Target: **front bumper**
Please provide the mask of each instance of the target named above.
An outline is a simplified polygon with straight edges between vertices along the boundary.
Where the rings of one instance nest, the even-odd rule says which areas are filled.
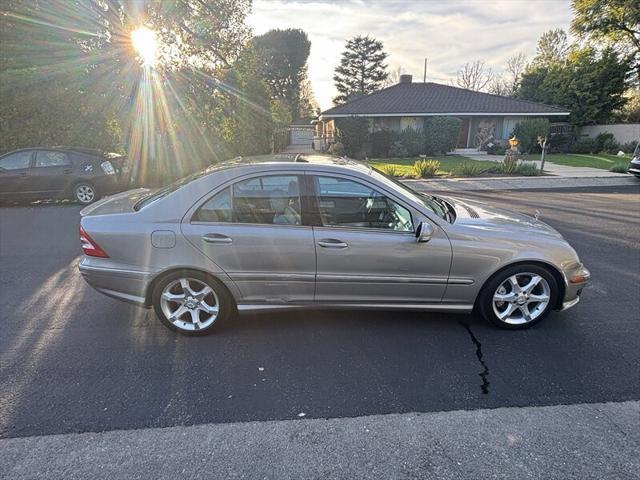
[[[634,175],[639,176],[640,176],[640,159],[636,159],[634,158],[630,163],[628,168],[628,172]]]
[[[566,310],[576,305],[580,300],[580,296],[584,288],[588,284],[591,275],[588,269],[580,263],[569,269],[563,272],[565,287],[565,293],[563,301],[560,307],[561,311]]]
[[[103,265],[96,265],[96,260],[85,256],[78,265],[79,270],[85,281],[96,290],[108,296],[144,307],[146,307],[146,293],[149,285],[153,277],[153,273],[144,271],[136,270],[116,265],[105,266]]]

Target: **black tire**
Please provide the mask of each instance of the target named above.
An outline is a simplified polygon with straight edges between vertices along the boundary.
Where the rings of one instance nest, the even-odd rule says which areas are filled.
[[[481,291],[476,304],[479,311],[484,318],[492,324],[500,328],[512,330],[525,329],[530,327],[538,323],[547,317],[557,303],[559,292],[559,286],[557,281],[553,274],[547,269],[539,265],[523,263],[511,266],[499,272],[488,280]],[[547,283],[550,291],[549,300],[545,308],[533,319],[524,323],[508,323],[500,319],[494,310],[493,298],[499,287],[513,275],[521,275],[523,279],[527,273],[535,274],[541,276]],[[534,308],[541,304],[533,303]],[[536,287],[542,289],[544,286]],[[524,316],[521,311],[520,316]]]
[[[80,204],[87,205],[99,199],[99,194],[97,189],[92,183],[88,182],[79,182],[73,186],[72,193],[74,200]]]
[[[232,317],[235,312],[235,303],[232,296],[222,282],[211,276],[198,271],[190,270],[182,270],[170,273],[157,282],[152,292],[152,304],[155,312],[159,319],[166,327],[175,332],[189,336],[203,336],[211,333],[215,327],[226,322]],[[193,321],[193,328],[186,325],[190,316],[186,312],[182,318],[186,316],[186,320],[177,319],[175,324],[168,318],[163,309],[162,300],[163,291],[170,285],[183,278],[193,279],[197,285],[198,281],[211,288],[215,294],[218,311],[217,315],[211,324],[204,327],[197,327]],[[177,302],[169,302],[177,308],[180,304]],[[184,325],[184,328],[179,327],[178,325]]]

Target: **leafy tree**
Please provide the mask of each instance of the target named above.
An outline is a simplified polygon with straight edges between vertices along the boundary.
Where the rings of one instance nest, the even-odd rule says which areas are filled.
[[[340,65],[335,69],[334,82],[339,95],[334,98],[334,104],[344,103],[360,96],[369,94],[380,89],[388,76],[386,70],[387,66],[384,62],[388,55],[383,49],[383,43],[368,36],[356,36],[346,42],[345,50],[342,54]]]
[[[624,95],[626,85],[625,81],[630,63],[620,59],[612,49],[606,48],[601,53],[590,47],[570,52],[565,63],[548,67],[533,66],[524,74],[517,93],[518,97],[534,101],[565,107],[570,110],[572,123],[582,125],[605,122],[609,120],[613,112],[622,108],[627,101]]]
[[[533,64],[538,67],[547,68],[564,63],[565,62],[570,49],[566,33],[563,29],[552,29],[542,34],[538,42],[537,53],[533,60]]]
[[[253,43],[255,47],[258,59],[260,72],[271,89],[273,97],[284,100],[288,106],[293,116],[299,116],[309,110],[308,103],[312,101],[312,93],[306,92],[304,99],[302,89],[307,77],[307,68],[306,64],[310,51],[311,44],[306,33],[299,29],[290,29],[282,30],[276,29],[254,38]]]
[[[631,68],[635,70],[636,82],[640,81],[640,3],[636,0],[573,0],[572,4],[575,15],[570,28],[577,34],[600,42],[604,41],[610,46],[625,55],[631,61]]]

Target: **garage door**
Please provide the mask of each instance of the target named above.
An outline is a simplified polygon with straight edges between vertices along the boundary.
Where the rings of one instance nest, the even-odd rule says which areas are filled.
[[[313,128],[291,128],[291,144],[296,145],[303,144],[310,145],[313,140],[314,132]]]

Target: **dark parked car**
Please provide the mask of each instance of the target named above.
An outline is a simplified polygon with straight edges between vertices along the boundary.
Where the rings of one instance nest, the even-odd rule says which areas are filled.
[[[633,174],[638,178],[640,178],[640,142],[638,142],[635,149],[630,163],[628,169],[629,173]]]
[[[124,156],[97,150],[62,147],[30,148],[13,151],[0,157],[0,198],[6,199],[57,198],[72,198],[82,204],[88,204],[96,200],[101,196],[123,190],[127,187]]]

